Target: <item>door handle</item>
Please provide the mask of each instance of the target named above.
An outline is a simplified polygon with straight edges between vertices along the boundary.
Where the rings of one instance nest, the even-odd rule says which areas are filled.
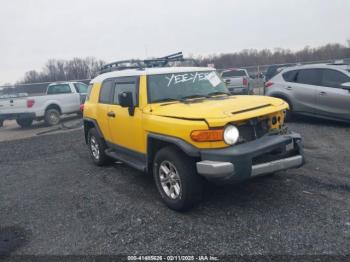
[[[289,86],[285,88],[288,90],[292,90],[292,87]]]
[[[327,94],[326,92],[322,91],[318,94],[321,96],[323,96]]]
[[[114,118],[116,116],[114,112],[112,111],[108,112],[107,115],[109,117],[113,117]]]

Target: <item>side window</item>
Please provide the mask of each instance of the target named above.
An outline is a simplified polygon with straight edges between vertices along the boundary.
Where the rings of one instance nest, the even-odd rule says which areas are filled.
[[[112,80],[107,80],[103,82],[100,92],[99,98],[99,102],[105,104],[110,104],[111,102],[111,93],[113,86],[114,81]]]
[[[131,81],[119,81],[117,80],[114,91],[113,102],[113,104],[119,104],[118,97],[119,94],[123,92],[132,92],[133,96],[133,101],[134,105],[138,106],[137,95],[137,83],[136,79],[131,79]]]
[[[77,93],[79,93],[86,94],[87,92],[88,86],[86,84],[80,83],[74,83],[74,86]]]
[[[70,84],[58,84],[56,85],[51,85],[48,87],[47,94],[64,94],[71,93],[71,89],[69,85]]]
[[[322,70],[322,79],[321,84],[322,86],[339,88],[341,85],[342,84],[346,82],[350,82],[350,78],[344,74],[338,71],[329,69],[326,69]]]
[[[302,69],[301,71],[300,69],[296,77],[296,81],[295,82],[304,84],[313,85],[319,85],[320,83],[321,75],[321,71],[318,69]]]
[[[296,77],[298,72],[298,70],[293,70],[282,74],[283,79],[288,82],[294,82],[296,81]]]

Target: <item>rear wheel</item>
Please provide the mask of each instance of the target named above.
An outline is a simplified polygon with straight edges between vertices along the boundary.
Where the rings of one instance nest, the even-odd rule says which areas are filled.
[[[60,123],[60,112],[56,109],[53,108],[51,109],[46,110],[44,120],[45,118],[45,123],[50,126],[52,126],[56,125]]]
[[[27,128],[31,126],[33,121],[33,119],[29,118],[19,118],[17,119],[16,120],[17,124],[23,128]]]
[[[91,128],[88,133],[88,143],[90,155],[93,161],[96,165],[101,166],[105,165],[111,162],[111,160],[105,153],[105,149],[106,151],[107,147],[105,143],[99,135],[95,128]]]
[[[195,161],[186,155],[178,149],[174,147],[165,147],[158,152],[154,160],[153,167],[153,174],[156,185],[162,199],[169,208],[179,211],[184,211],[189,209],[199,202],[201,200],[203,188],[203,180],[197,173],[195,165]]]

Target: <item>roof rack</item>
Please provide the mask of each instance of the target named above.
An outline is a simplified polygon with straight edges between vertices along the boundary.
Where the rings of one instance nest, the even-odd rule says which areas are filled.
[[[146,68],[164,67],[168,66],[176,66],[176,61],[177,62],[192,62],[194,66],[199,66],[197,62],[194,59],[184,58],[182,52],[177,53],[166,56],[158,58],[141,60],[137,59],[117,61],[112,63],[107,64],[101,67],[100,74],[108,72],[117,71],[128,69],[134,69],[143,70]],[[174,65],[171,65],[171,63],[175,63]]]

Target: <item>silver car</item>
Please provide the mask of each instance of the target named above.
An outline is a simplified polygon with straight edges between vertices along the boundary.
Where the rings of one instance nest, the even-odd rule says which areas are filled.
[[[265,94],[269,96],[280,98],[286,101],[289,105],[290,109],[287,113],[287,118],[290,118],[292,113],[298,113],[323,118],[350,122],[350,66],[342,64],[341,65],[331,64],[314,64],[312,65],[306,65],[287,68],[265,83]]]

